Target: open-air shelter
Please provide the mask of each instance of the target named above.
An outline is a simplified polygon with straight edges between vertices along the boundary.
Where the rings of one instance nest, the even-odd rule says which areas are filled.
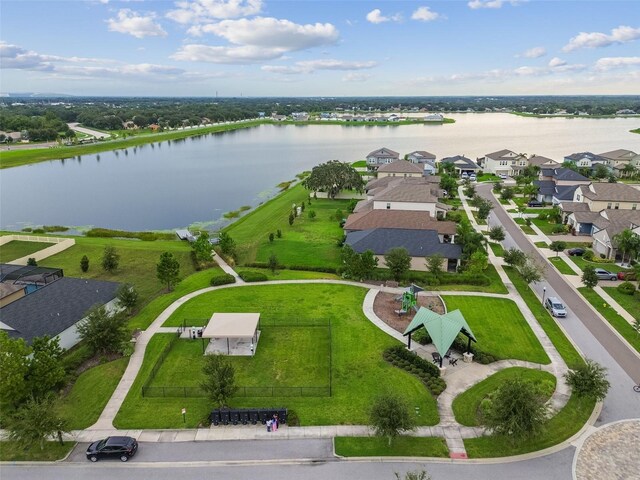
[[[202,333],[202,337],[210,339],[209,345],[206,350],[206,353],[225,353],[228,355],[252,355],[257,347],[259,336],[259,329],[260,313],[214,313]]]
[[[477,341],[470,327],[459,310],[455,310],[442,315],[423,307],[421,307],[405,330],[403,335],[408,337],[408,348],[411,348],[411,334],[421,328],[425,328],[429,334],[436,349],[440,356],[440,367],[442,367],[442,360],[449,350],[459,333],[461,333],[468,338],[467,349],[469,353],[472,341],[477,342]]]

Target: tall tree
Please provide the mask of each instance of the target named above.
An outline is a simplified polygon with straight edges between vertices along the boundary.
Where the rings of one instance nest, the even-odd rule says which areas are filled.
[[[157,278],[162,282],[167,284],[168,292],[172,290],[173,286],[179,282],[180,265],[178,261],[171,252],[163,252],[160,257],[159,263],[157,265]]]
[[[544,265],[540,264],[532,257],[526,255],[526,259],[524,263],[518,267],[518,271],[523,279],[527,284],[532,283],[536,283],[543,279],[545,269]]]
[[[439,185],[441,189],[445,191],[448,197],[452,198],[456,196],[457,186],[457,179],[450,175],[445,174],[441,176]]]
[[[217,355],[206,355],[203,368],[204,378],[200,383],[201,388],[204,390],[211,401],[221,408],[227,406],[229,400],[237,390],[235,382],[235,369],[227,357],[215,354]]]
[[[301,184],[306,188],[313,191],[326,191],[330,199],[334,199],[341,190],[350,189],[362,192],[364,187],[364,181],[357,170],[347,163],[336,160],[332,160],[312,168],[311,174]]]
[[[202,231],[196,240],[191,244],[192,248],[193,254],[198,262],[205,263],[211,262],[212,258],[213,246],[210,241],[210,238],[208,232]]]
[[[584,268],[582,278],[582,282],[587,288],[592,289],[598,284],[598,278],[595,269],[592,265],[588,265]]]
[[[218,244],[221,252],[224,255],[232,257],[235,257],[236,253],[236,244],[232,237],[226,232],[221,232],[219,235],[219,240]]]
[[[51,338],[46,336],[36,338],[31,342],[32,353],[29,364],[29,372],[27,378],[32,397],[38,399],[44,398],[48,394],[61,386],[66,374],[65,369],[62,363],[62,356],[63,350],[59,345],[59,337]]]
[[[494,241],[499,242],[503,241],[506,237],[505,232],[502,226],[498,225],[495,226],[490,228],[489,233],[489,238]]]
[[[559,254],[559,253],[565,250],[567,246],[567,243],[563,241],[553,241],[549,246],[549,247],[552,251],[556,252],[556,258]]]
[[[630,254],[630,258],[637,254],[640,246],[640,237],[628,228],[613,236],[613,240],[618,249],[622,251],[622,263],[624,263],[625,257],[628,252]]]
[[[127,321],[123,314],[110,314],[104,306],[98,306],[89,310],[84,321],[77,325],[77,330],[80,337],[90,348],[93,352],[102,354],[115,353],[121,350],[123,345],[129,338],[129,331],[127,327]]]
[[[504,252],[504,260],[509,266],[514,267],[518,267],[522,265],[526,262],[526,255],[520,250],[516,248],[510,248]]]
[[[29,357],[31,350],[22,338],[11,339],[5,330],[0,330],[0,373],[0,405],[15,407],[29,394],[29,388],[27,382],[27,375],[29,371]]]
[[[115,248],[115,247],[109,245],[104,248],[102,259],[101,263],[104,270],[112,273],[118,268],[119,264],[120,256]]]
[[[26,449],[30,448],[33,444],[39,444],[41,450],[44,450],[44,444],[47,438],[56,435],[62,444],[62,433],[67,430],[65,421],[56,415],[55,401],[55,397],[50,394],[43,398],[37,399],[32,398],[23,403],[16,411],[11,413],[5,420],[9,438],[16,443]]]
[[[82,259],[81,257],[80,265],[82,272],[87,272],[89,268],[89,257],[88,259],[87,255],[83,255]]]
[[[370,412],[370,424],[377,436],[387,437],[389,447],[393,439],[404,432],[415,430],[415,420],[412,416],[408,405],[400,396],[390,393],[386,393],[375,399]]]
[[[137,303],[139,295],[137,291],[133,285],[127,283],[120,286],[118,290],[117,295],[118,304],[122,309],[123,307],[128,315]]]
[[[427,271],[437,278],[441,277],[443,272],[442,267],[444,260],[444,255],[437,253],[430,256],[426,257],[426,263]]]
[[[401,247],[397,247],[389,250],[384,256],[386,266],[390,270],[395,281],[399,281],[404,274],[409,270],[411,261],[409,254],[406,248]]]

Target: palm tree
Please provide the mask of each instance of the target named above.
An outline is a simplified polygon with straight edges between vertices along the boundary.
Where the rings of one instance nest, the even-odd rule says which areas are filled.
[[[637,235],[630,229],[626,229],[621,232],[613,236],[613,241],[622,252],[622,263],[624,264],[625,257],[626,253],[630,253],[630,256],[637,252],[640,246],[640,242]]]
[[[622,170],[623,174],[627,177],[633,176],[636,170],[636,167],[630,163],[627,163]]]
[[[533,184],[528,184],[523,187],[523,193],[525,197],[527,196],[532,197],[538,193],[538,186],[537,186]]]

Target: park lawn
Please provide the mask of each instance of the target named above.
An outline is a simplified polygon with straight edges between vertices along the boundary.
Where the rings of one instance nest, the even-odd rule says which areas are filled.
[[[489,242],[490,247],[496,257],[503,257],[504,255],[504,250],[503,246],[499,243],[495,243],[491,242],[490,244]]]
[[[482,425],[482,418],[480,407],[483,400],[498,389],[504,381],[519,378],[540,386],[542,391],[549,397],[552,395],[556,385],[556,377],[550,373],[540,370],[536,370],[519,367],[512,367],[500,371],[494,374],[457,396],[454,400],[452,406],[456,421],[462,425],[469,426],[478,426]]]
[[[275,272],[265,268],[258,268],[238,267],[235,271],[240,272],[249,271],[261,273],[267,276],[268,281],[307,279],[342,279],[338,275],[329,273],[321,272],[298,270],[277,269]]]
[[[35,444],[26,450],[12,441],[0,441],[0,461],[6,462],[29,461],[53,461],[60,460],[66,457],[75,446],[77,442],[67,441],[62,445],[58,442],[45,442],[44,449],[41,450],[39,444]]]
[[[240,264],[255,262],[266,262],[272,254],[276,255],[279,263],[286,266],[293,265],[319,267],[335,267],[339,266],[340,249],[337,245],[338,240],[342,238],[343,232],[338,220],[332,218],[338,208],[343,211],[343,217],[348,216],[347,207],[349,200],[311,199],[311,204],[305,203],[305,211],[296,219],[291,227],[288,222],[289,213],[293,204],[299,205],[308,200],[309,192],[298,184],[257,208],[228,227],[226,231],[236,242]],[[269,233],[276,233],[279,228],[282,233],[282,238],[275,238],[273,242],[269,242]],[[311,210],[316,211],[316,218],[312,219],[308,215]]]
[[[640,293],[636,293],[633,295],[629,295],[622,293],[618,291],[617,287],[603,287],[603,290],[608,294],[621,306],[631,315],[636,319],[640,319]]]
[[[60,417],[67,419],[69,430],[78,430],[87,428],[96,422],[114,391],[120,380],[128,364],[129,358],[125,357],[99,365],[85,371],[78,377],[69,393],[60,400]]]
[[[482,275],[487,276],[491,282],[489,286],[477,285],[453,284],[447,284],[445,279],[439,286],[428,286],[428,290],[439,291],[457,291],[480,292],[504,294],[508,293],[507,289],[500,278],[494,266],[490,264],[486,268],[482,273]]]
[[[231,407],[286,407],[295,411],[303,425],[367,424],[371,401],[392,385],[395,392],[403,396],[412,407],[418,407],[422,413],[418,420],[420,425],[433,425],[439,422],[435,400],[416,377],[393,366],[383,360],[382,354],[385,349],[399,343],[369,322],[362,313],[362,305],[367,289],[342,285],[312,284],[268,285],[221,289],[203,294],[185,303],[170,317],[165,326],[180,325],[185,318],[209,318],[214,311],[235,312],[260,312],[265,329],[272,323],[290,323],[311,324],[331,319],[332,348],[332,397],[276,397],[232,398]],[[180,408],[188,408],[187,427],[195,427],[204,420],[213,406],[206,398],[142,398],[141,389],[163,348],[171,340],[172,334],[156,334],[148,345],[143,366],[115,420],[117,428],[178,428],[183,426]],[[193,371],[190,367],[183,375],[188,375]]]
[[[51,247],[54,243],[36,242],[13,240],[1,246],[0,247],[0,263],[6,263],[34,253],[45,248]]]
[[[586,287],[581,287],[577,289],[589,302],[606,320],[636,351],[640,352],[640,334],[634,330],[631,324],[615,311],[613,307],[607,304],[601,296],[593,290]]]
[[[586,260],[580,256],[572,256],[571,259],[580,269],[584,271],[585,267],[589,265],[595,268],[601,268],[613,273],[630,271],[630,269],[622,267],[614,263],[608,262],[591,262]]]
[[[592,244],[591,242],[564,242],[566,243],[566,247],[567,249],[576,248],[591,248]]]
[[[379,437],[335,437],[334,444],[336,454],[344,457],[376,457],[381,456],[416,457],[449,457],[449,452],[444,438],[436,437],[424,437],[400,436],[393,439],[391,446],[388,445],[388,439],[385,437]]]
[[[548,259],[561,274],[568,275],[576,275],[576,274],[562,257],[557,256],[553,256],[548,258]]]
[[[501,359],[516,359],[543,364],[549,364],[550,360],[533,332],[516,305],[512,300],[487,297],[463,296],[442,296],[448,311],[459,309],[472,330],[477,340],[477,345],[480,350]]]
[[[529,308],[569,368],[573,369],[584,364],[583,358],[570,340],[566,336],[558,324],[556,319],[551,316],[546,308],[545,309],[540,300],[522,278],[516,270],[511,267],[505,266],[504,269],[514,286]]]

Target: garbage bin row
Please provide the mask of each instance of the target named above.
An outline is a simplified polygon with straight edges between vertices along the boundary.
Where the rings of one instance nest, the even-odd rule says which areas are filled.
[[[212,425],[227,425],[231,424],[236,425],[241,424],[246,425],[250,423],[254,425],[258,423],[265,424],[267,420],[273,419],[274,415],[277,415],[279,423],[283,424],[287,423],[287,408],[273,408],[271,409],[218,409],[212,411],[209,418]]]

